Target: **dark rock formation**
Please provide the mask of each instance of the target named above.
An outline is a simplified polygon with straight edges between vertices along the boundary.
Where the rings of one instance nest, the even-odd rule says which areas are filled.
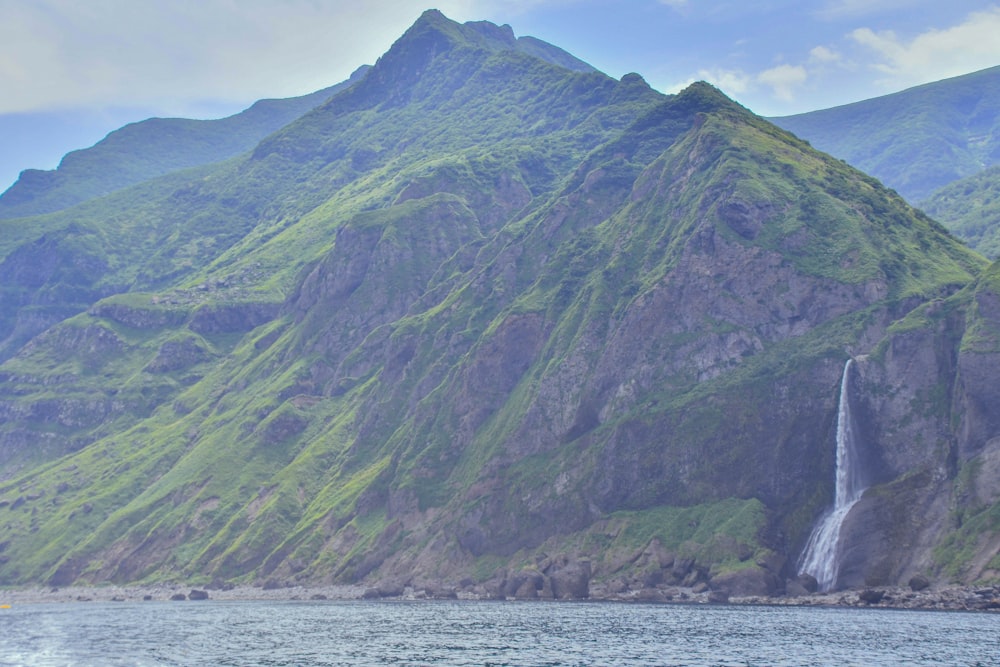
[[[585,599],[589,597],[589,585],[591,574],[591,563],[587,560],[574,560],[558,562],[546,571],[549,577],[553,597],[557,599]]]
[[[782,592],[782,583],[777,575],[761,568],[752,567],[714,576],[708,583],[710,588],[714,591],[723,591],[730,596],[773,596]]]
[[[863,589],[858,595],[859,600],[867,604],[877,604],[882,601],[886,594],[884,590],[868,589]]]
[[[800,574],[794,581],[805,590],[810,593],[815,593],[818,589],[818,583],[813,575],[807,574]]]

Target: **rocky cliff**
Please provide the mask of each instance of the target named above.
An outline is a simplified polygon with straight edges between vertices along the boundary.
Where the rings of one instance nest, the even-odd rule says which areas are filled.
[[[898,581],[914,572],[969,581],[993,575],[978,563],[994,558],[995,407],[988,377],[998,337],[994,270],[882,185],[749,113],[704,83],[665,97],[631,74],[618,81],[535,57],[503,28],[457,24],[428,11],[358,83],[265,141],[246,157],[185,181],[183,175],[148,182],[142,223],[125,216],[136,189],[109,199],[107,212],[94,211],[86,233],[141,232],[159,240],[154,263],[137,270],[127,248],[101,245],[106,261],[86,309],[13,350],[3,370],[1,446],[6,481],[0,483],[0,581],[66,583],[107,581],[378,582],[388,591],[410,585],[532,597],[581,597],[592,583],[618,591],[668,585],[711,586],[723,593],[768,594],[782,590],[814,521],[832,501],[838,388],[845,358],[858,357],[857,391],[872,485],[846,526],[844,582]],[[39,224],[78,245],[67,218],[51,217]]]
[[[965,581],[996,578],[1000,562],[997,557],[996,520],[1000,489],[997,473],[1000,396],[994,378],[1000,369],[999,340],[1000,308],[996,264],[976,282],[950,298],[926,303],[889,329],[887,336],[859,364],[861,379],[855,388],[864,410],[862,436],[869,453],[872,485],[846,525],[844,585],[875,585],[905,581],[914,575],[942,571]]]

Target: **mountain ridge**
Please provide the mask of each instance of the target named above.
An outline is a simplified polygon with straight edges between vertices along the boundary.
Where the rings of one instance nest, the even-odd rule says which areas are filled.
[[[897,528],[919,524],[918,504],[892,503],[892,518],[852,523],[844,583],[896,583],[916,573],[974,581],[991,575],[969,561],[995,559],[988,546],[969,546],[985,531],[1000,490],[975,470],[995,446],[989,412],[997,400],[983,379],[994,366],[994,268],[881,184],[754,115],[703,82],[671,97],[652,91],[640,77],[571,71],[510,46],[507,29],[454,22],[427,12],[360,81],[226,164],[171,175],[91,204],[93,219],[39,218],[48,234],[63,231],[67,259],[79,258],[87,234],[113,236],[141,191],[148,212],[135,238],[155,238],[155,261],[136,270],[128,244],[106,256],[96,278],[86,307],[11,351],[0,367],[0,447],[7,479],[0,482],[0,582],[95,583],[110,581],[358,582],[519,597],[587,597],[591,585],[619,592],[701,584],[730,595],[783,592],[810,528],[832,497],[837,393],[845,357],[856,356],[870,457],[883,462],[863,510],[896,488],[939,509],[929,533]],[[23,230],[0,264],[0,274],[39,240]],[[23,306],[48,285],[19,284],[16,319],[36,312]],[[958,526],[958,512],[979,517],[979,529]],[[931,444],[905,437],[920,430],[941,435]],[[191,214],[198,222],[175,236],[175,224]],[[979,484],[974,501],[961,494],[968,478]],[[861,556],[865,544],[887,545]]]
[[[996,196],[1000,186],[1000,166],[993,166],[973,175],[953,182],[939,189],[920,204],[922,208],[944,224],[973,248],[994,260],[1000,257],[1000,199]]]
[[[17,181],[0,196],[0,218],[11,218],[50,213],[172,171],[199,166],[232,157],[252,147],[262,138],[324,100],[337,91],[358,81],[368,68],[362,66],[347,81],[301,97],[278,100],[260,100],[238,114],[217,120],[193,120],[174,118],[153,118],[129,124],[113,132],[93,147],[69,152],[54,171],[25,170]]]
[[[818,148],[844,160],[878,178],[916,204],[947,183],[976,173],[1000,160],[1000,134],[996,121],[1000,98],[995,93],[1000,75],[999,66],[940,81],[926,84],[881,97],[797,115],[771,118],[773,122],[808,140]]]

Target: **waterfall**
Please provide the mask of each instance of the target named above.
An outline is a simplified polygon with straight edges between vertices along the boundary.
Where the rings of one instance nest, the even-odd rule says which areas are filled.
[[[840,390],[836,439],[836,485],[834,506],[823,515],[814,527],[800,561],[799,572],[810,574],[817,579],[820,592],[830,591],[836,584],[839,569],[838,546],[841,528],[844,519],[861,496],[864,489],[849,400],[849,377],[853,360],[849,359],[844,367]]]

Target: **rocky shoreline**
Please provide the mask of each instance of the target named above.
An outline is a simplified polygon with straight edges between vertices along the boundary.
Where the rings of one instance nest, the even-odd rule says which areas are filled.
[[[350,585],[276,587],[239,586],[208,589],[177,585],[25,588],[0,590],[0,607],[30,604],[108,602],[196,601],[200,600],[282,602],[292,601],[401,600],[538,600],[539,597],[497,596],[476,587],[462,589],[431,590],[408,587],[396,589]],[[654,588],[609,595],[598,586],[584,598],[575,599],[595,602],[619,602],[675,604],[711,604],[828,607],[1000,612],[1000,586],[969,587],[947,586],[916,591],[900,587],[872,588],[791,596],[727,596],[716,591],[684,587]]]
[[[975,611],[1000,612],[1000,589],[993,587],[970,588],[964,587],[949,587],[940,589],[915,592],[905,588],[876,588],[828,593],[818,593],[805,596],[764,598],[758,597],[730,598],[729,604],[753,604],[799,606],[820,606],[952,611]]]

